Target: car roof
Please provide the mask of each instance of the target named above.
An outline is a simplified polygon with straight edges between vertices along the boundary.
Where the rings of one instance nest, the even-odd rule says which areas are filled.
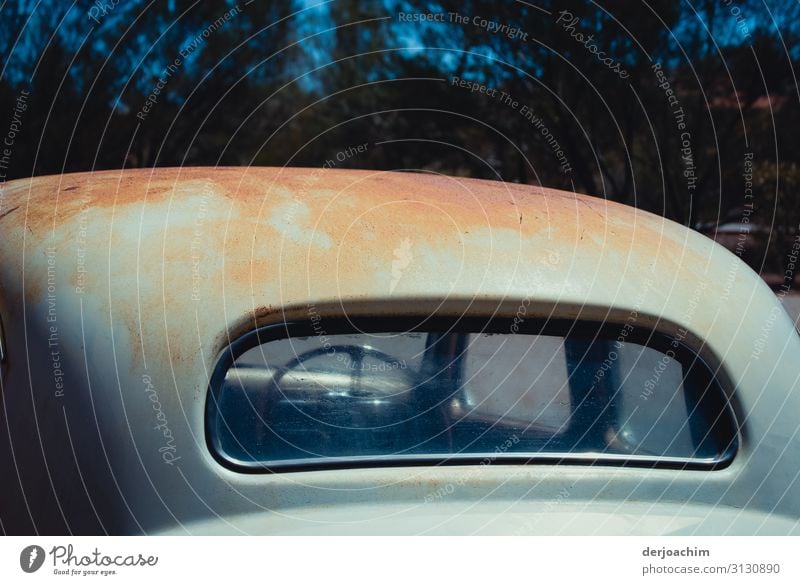
[[[429,311],[427,299],[444,311],[530,299],[542,315],[607,318],[609,310],[681,325],[709,342],[717,335],[727,341],[742,323],[731,323],[724,313],[758,314],[774,305],[774,299],[755,273],[710,239],[659,216],[600,198],[533,186],[421,173],[320,169],[252,168],[169,168],[81,173],[13,181],[6,186],[6,209],[17,208],[1,225],[9,262],[20,263],[15,247],[56,244],[74,247],[82,232],[90,231],[113,261],[108,277],[119,306],[133,305],[143,288],[129,285],[152,277],[152,268],[162,265],[158,305],[179,312],[191,305],[183,283],[194,281],[205,302],[227,307],[225,318],[241,326],[302,312],[310,302],[326,313]],[[107,283],[87,272],[84,289],[106,293]],[[704,310],[687,310],[701,298]],[[40,290],[34,286],[28,293],[32,298]]]
[[[727,469],[707,473],[631,469],[613,476],[620,490],[645,490],[661,499],[744,505],[784,514],[797,514],[795,462],[800,443],[796,423],[800,340],[776,296],[738,257],[702,235],[650,213],[598,198],[536,187],[423,173],[281,168],[182,168],[93,172],[19,180],[5,184],[0,205],[0,309],[9,349],[3,389],[8,410],[21,413],[35,401],[47,407],[17,420],[47,427],[73,420],[74,446],[58,434],[46,435],[49,465],[65,465],[63,482],[75,481],[71,450],[84,451],[102,491],[114,480],[137,511],[134,520],[118,520],[128,531],[166,525],[162,504],[186,511],[182,519],[207,517],[210,504],[245,514],[253,505],[278,509],[318,497],[313,485],[370,487],[417,481],[404,470],[327,471],[301,480],[279,474],[255,477],[223,469],[211,457],[203,437],[209,378],[220,355],[230,343],[257,327],[287,320],[365,315],[490,315],[589,320],[652,327],[695,349],[713,368],[733,402],[741,437],[739,453]],[[512,478],[501,469],[486,472],[525,495],[540,472],[525,468]],[[567,472],[570,478],[585,478],[590,494],[602,493],[609,473],[591,467]],[[471,476],[472,471],[431,468],[418,473],[433,480]],[[176,479],[176,467],[162,463],[162,450],[174,444],[183,480]],[[55,366],[65,371],[63,395],[53,391]],[[23,456],[34,461],[45,453],[32,440]],[[203,489],[203,498],[187,495],[186,478]],[[169,421],[169,439],[154,426],[157,416]],[[547,471],[556,486],[566,476]],[[51,408],[63,396],[68,409]],[[230,500],[231,488],[247,496]]]

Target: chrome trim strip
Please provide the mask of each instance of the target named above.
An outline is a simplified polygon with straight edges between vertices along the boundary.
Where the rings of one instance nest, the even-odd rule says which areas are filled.
[[[397,467],[420,465],[449,466],[456,465],[492,464],[509,465],[518,464],[553,463],[581,465],[597,465],[612,464],[618,466],[682,468],[689,469],[713,469],[727,466],[732,460],[734,453],[729,450],[719,458],[687,458],[659,456],[616,454],[597,452],[575,453],[493,453],[398,455],[356,456],[348,457],[327,457],[260,462],[238,460],[227,455],[223,457],[228,464],[243,472],[292,472],[342,468]]]

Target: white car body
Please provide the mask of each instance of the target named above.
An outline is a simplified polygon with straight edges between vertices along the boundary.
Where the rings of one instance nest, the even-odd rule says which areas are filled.
[[[188,168],[93,172],[13,181],[5,185],[0,216],[0,311],[3,333],[0,519],[5,533],[342,534],[494,533],[511,534],[798,534],[800,516],[800,338],[776,296],[740,259],[702,235],[651,214],[598,198],[528,186],[413,173],[263,168]],[[307,318],[310,305],[320,317],[494,314],[513,319],[524,305],[524,317],[625,323],[634,314],[637,323],[685,340],[711,366],[726,389],[736,417],[739,449],[726,467],[705,470],[560,463],[349,467],[284,473],[243,473],[220,464],[210,452],[204,431],[209,380],[221,353],[239,336],[266,325]]]

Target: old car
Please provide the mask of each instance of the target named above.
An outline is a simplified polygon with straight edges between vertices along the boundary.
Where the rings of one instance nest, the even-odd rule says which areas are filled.
[[[0,521],[8,534],[787,534],[800,532],[799,338],[776,296],[739,258],[704,236],[647,212],[599,198],[538,187],[425,173],[286,168],[160,168],[78,173],[18,180],[5,184],[0,210],[0,316],[2,324],[2,429],[0,433]]]

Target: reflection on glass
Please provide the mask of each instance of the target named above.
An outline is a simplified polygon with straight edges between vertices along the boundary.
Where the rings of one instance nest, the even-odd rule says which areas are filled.
[[[719,419],[729,417],[723,402],[705,403],[706,389],[673,354],[628,342],[566,338],[547,335],[417,332],[296,337],[267,342],[243,353],[234,362],[216,393],[211,427],[219,453],[231,462],[273,464],[330,458],[402,458],[410,456],[535,456],[543,454],[644,457],[713,460],[725,452],[732,437],[719,433]]]

